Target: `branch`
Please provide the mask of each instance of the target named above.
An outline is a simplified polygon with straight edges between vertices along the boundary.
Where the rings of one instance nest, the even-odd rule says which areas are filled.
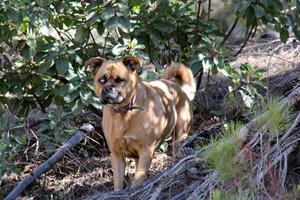
[[[239,20],[239,16],[237,16],[232,26],[228,32],[225,36],[221,44],[222,47],[228,39],[230,35],[231,35],[237,24]]]
[[[195,33],[193,34],[195,34],[194,38],[195,38],[194,42],[196,45],[198,38],[197,36],[198,36],[197,32],[198,32],[199,21],[200,17],[201,5],[202,2],[200,1],[198,2],[197,11],[196,24],[195,29]]]
[[[36,93],[32,90],[34,89],[31,89],[27,86],[24,87],[28,90],[29,95],[30,93],[34,98],[37,104],[40,108],[43,113],[46,113],[46,110],[40,97],[36,95]]]
[[[200,87],[201,86],[202,78],[204,71],[202,66],[201,69],[200,69],[197,81],[196,88],[196,90],[197,92]]]
[[[278,142],[283,142],[284,140],[288,138],[295,129],[296,127],[300,122],[300,112],[298,112],[298,114],[294,122],[290,128],[288,130],[283,136],[284,137],[280,138],[280,141]]]
[[[104,58],[105,54],[107,42],[107,38],[108,39],[110,33],[108,32],[110,31],[108,31],[106,36],[104,40],[105,40],[104,43],[102,55]]]
[[[237,134],[237,137],[243,142],[247,140],[247,137],[250,131],[255,129],[257,126],[258,122],[263,121],[263,119],[265,119],[269,117],[269,113],[268,112],[264,112],[264,113],[257,117],[251,120],[251,121],[241,128]],[[287,107],[290,108],[294,107],[296,104],[300,103],[300,84],[295,87],[295,88],[289,95],[280,101],[280,110],[282,110]]]
[[[57,149],[57,151],[46,161],[40,165],[31,173],[26,178],[19,182],[17,186],[3,199],[6,200],[16,199],[19,194],[20,194],[33,182],[42,174],[46,172],[60,160],[66,153],[68,151],[72,148],[78,143],[87,135],[88,135],[94,131],[94,129],[92,125],[88,124],[84,124],[77,133],[68,140],[64,145]]]
[[[210,18],[211,6],[211,0],[208,0],[208,11],[206,12],[208,12],[207,16],[207,20],[211,19]]]
[[[101,56],[100,52],[98,51],[97,44],[94,37],[92,33],[92,29],[91,28],[90,33],[91,37],[94,44],[96,48],[98,55]]]
[[[203,182],[192,192],[188,198],[186,198],[187,200],[202,199],[207,199],[208,194],[219,184],[218,175],[218,173],[217,172],[213,172],[209,174],[205,177],[205,178]]]
[[[255,20],[252,25],[248,34],[239,50],[234,56],[235,57],[236,57],[241,53],[243,49],[246,45],[251,36],[252,36],[254,28],[256,27],[256,20]]]
[[[87,55],[89,54],[87,53],[85,48],[81,45],[76,42],[71,36],[67,34],[68,32],[68,30],[64,30],[62,31],[60,30],[52,24],[50,22],[50,24],[55,30],[59,36],[60,38],[63,42],[65,41],[63,37],[61,36],[63,35],[71,42],[76,46],[80,48],[84,54],[85,53]]]
[[[43,104],[41,98],[40,100],[40,96],[39,98],[35,93],[36,92],[32,92],[32,94],[35,99],[37,103],[40,107],[43,113],[46,113],[46,110]]]
[[[2,55],[11,66],[15,66],[13,62],[12,62],[10,57],[7,53],[3,53]]]

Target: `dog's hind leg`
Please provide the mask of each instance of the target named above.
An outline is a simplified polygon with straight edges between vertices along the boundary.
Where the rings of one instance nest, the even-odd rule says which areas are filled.
[[[192,120],[192,112],[187,110],[189,110],[189,108],[183,107],[180,108],[182,109],[177,109],[177,121],[174,132],[173,133],[173,158],[174,160],[174,155],[176,159],[176,154],[178,149],[178,145],[180,141],[184,139],[188,136],[188,132],[189,132]]]
[[[178,142],[176,135],[177,135],[176,130],[175,128],[172,133],[172,158],[173,162],[175,162],[177,158]]]

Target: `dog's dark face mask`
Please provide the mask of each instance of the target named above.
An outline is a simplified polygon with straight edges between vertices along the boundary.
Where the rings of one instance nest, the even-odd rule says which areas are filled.
[[[103,87],[100,97],[102,104],[110,104],[114,105],[117,104],[121,104],[124,100],[125,97],[124,96],[121,92],[121,91],[118,90],[116,86],[110,85],[106,85],[108,86]]]
[[[120,60],[114,61],[107,61],[100,57],[96,57],[88,60],[85,65],[87,68],[89,65],[93,74],[94,82],[94,87],[96,95],[100,98],[102,104],[110,104],[115,105],[124,103],[125,105],[129,99],[132,95],[133,90],[136,84],[135,73],[135,67],[140,63],[137,59],[133,57],[126,57]]]

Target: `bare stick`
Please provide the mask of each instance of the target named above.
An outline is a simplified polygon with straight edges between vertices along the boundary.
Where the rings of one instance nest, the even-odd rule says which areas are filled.
[[[97,46],[96,40],[95,39],[92,33],[92,28],[90,31],[91,38],[97,51],[99,57],[100,55],[101,57],[101,54],[98,49]]]
[[[285,139],[289,137],[299,123],[300,121],[300,112],[298,112],[298,114],[294,122],[290,128],[288,130],[283,136],[280,140],[281,142],[285,140]]]
[[[235,28],[239,20],[239,16],[237,16],[233,24],[228,32],[225,36],[221,44],[221,46],[223,46],[230,36]]]
[[[46,161],[40,165],[29,175],[24,179],[18,183],[18,185],[3,199],[6,200],[16,199],[18,195],[22,193],[26,187],[27,187],[33,182],[42,174],[46,172],[62,158],[66,153],[66,152],[72,148],[78,143],[87,135],[88,135],[94,131],[94,129],[92,125],[88,124],[84,124],[77,133],[68,140],[64,145],[57,149],[57,151]]]
[[[194,43],[196,44],[198,41],[198,32],[197,34],[199,27],[199,23],[200,17],[201,7],[202,1],[199,1],[197,5],[197,13],[196,22],[195,31],[194,35],[195,33],[194,39],[195,37]]]
[[[253,33],[253,31],[256,26],[256,20],[255,20],[252,25],[249,32],[244,41],[242,45],[238,51],[234,56],[235,57],[236,57],[241,53],[243,49],[246,45],[248,41]]]

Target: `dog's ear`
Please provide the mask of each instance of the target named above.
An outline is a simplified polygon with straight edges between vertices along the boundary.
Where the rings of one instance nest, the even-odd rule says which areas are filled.
[[[105,61],[107,60],[101,57],[93,57],[91,58],[86,61],[84,67],[86,71],[89,67],[91,72],[92,72],[93,76],[95,76],[97,72],[100,68],[104,61]]]
[[[126,56],[128,57],[124,57],[121,59],[124,65],[131,71],[135,71],[137,66],[137,65],[141,65],[141,63],[138,58],[131,56]]]

